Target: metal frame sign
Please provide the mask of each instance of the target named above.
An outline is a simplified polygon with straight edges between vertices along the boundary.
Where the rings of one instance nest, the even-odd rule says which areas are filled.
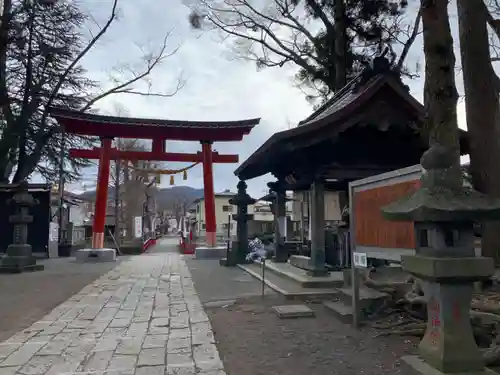
[[[368,266],[367,257],[367,253],[353,252],[353,262],[355,267],[358,268],[367,268]]]

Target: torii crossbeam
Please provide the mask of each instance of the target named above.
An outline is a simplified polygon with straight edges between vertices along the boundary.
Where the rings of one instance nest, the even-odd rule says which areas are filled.
[[[110,161],[118,159],[129,160],[140,160],[182,162],[203,162],[203,167],[205,213],[206,245],[213,248],[216,244],[216,229],[215,204],[213,178],[213,163],[238,163],[238,155],[222,155],[212,151],[212,143],[216,141],[241,141],[261,120],[255,119],[236,121],[207,122],[193,121],[177,121],[118,117],[90,114],[58,108],[51,108],[51,114],[63,127],[66,133],[101,137],[101,147],[88,150],[82,149],[70,149],[70,157],[94,159],[99,159],[99,166],[93,229],[92,246],[95,250],[103,248],[106,211],[110,168]],[[112,148],[112,139],[116,138],[128,138],[149,139],[153,141],[152,151],[123,151]],[[166,140],[199,141],[202,145],[202,151],[195,154],[169,153],[165,152],[165,146]]]

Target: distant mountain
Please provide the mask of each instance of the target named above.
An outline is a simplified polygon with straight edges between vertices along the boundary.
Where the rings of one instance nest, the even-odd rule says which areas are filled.
[[[195,200],[199,198],[203,197],[204,193],[203,189],[196,189],[191,187],[185,186],[173,186],[173,187],[157,189],[155,195],[156,200],[158,207],[165,209],[173,208],[174,202],[191,204]]]
[[[171,209],[176,202],[181,203],[186,202],[188,205],[197,199],[203,197],[203,189],[197,189],[186,186],[172,186],[174,187],[162,188],[155,188],[155,197],[159,208],[164,209]],[[91,201],[95,200],[96,195],[96,191],[92,190],[83,193],[79,195],[80,198]],[[115,190],[114,187],[108,187],[108,199],[114,199]]]

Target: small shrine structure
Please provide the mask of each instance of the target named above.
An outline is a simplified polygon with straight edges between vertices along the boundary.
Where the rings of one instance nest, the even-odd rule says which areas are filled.
[[[324,192],[328,190],[347,194],[349,182],[418,164],[421,156],[429,148],[428,135],[422,126],[425,114],[423,106],[410,94],[409,89],[402,81],[399,73],[385,57],[377,57],[367,68],[311,115],[294,128],[274,134],[234,171],[241,180],[249,180],[271,172],[277,180],[269,185],[277,195],[277,214],[283,211],[285,191],[309,191],[311,204],[310,223],[311,256],[298,259],[286,253],[286,246],[282,246],[282,241],[276,241],[276,255],[273,263],[290,261],[293,265],[306,270],[311,277],[324,277],[327,273],[325,266],[325,227]],[[466,132],[462,131],[460,137],[461,153],[467,153],[468,147]]]
[[[181,162],[203,163],[204,194],[205,198],[206,243],[207,247],[212,248],[216,246],[216,226],[214,193],[213,168],[213,163],[238,163],[238,155],[222,155],[212,150],[212,143],[217,142],[229,142],[240,141],[260,122],[259,118],[237,121],[219,121],[215,122],[166,120],[137,118],[129,118],[92,114],[59,108],[51,108],[51,114],[63,128],[65,132],[78,135],[100,137],[101,147],[90,149],[73,149],[69,150],[70,157],[86,158],[99,160],[99,165],[93,228],[92,249],[102,249],[104,245],[104,230],[110,167],[110,161],[115,159]],[[112,147],[113,138],[127,138],[148,139],[152,140],[152,151],[121,151]],[[196,141],[201,143],[201,152],[191,154],[166,152],[166,140],[189,141]]]

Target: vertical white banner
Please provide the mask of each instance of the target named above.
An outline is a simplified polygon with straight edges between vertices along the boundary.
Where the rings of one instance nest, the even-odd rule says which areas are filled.
[[[134,219],[134,234],[135,238],[139,238],[142,237],[142,217],[140,216],[136,216]]]

